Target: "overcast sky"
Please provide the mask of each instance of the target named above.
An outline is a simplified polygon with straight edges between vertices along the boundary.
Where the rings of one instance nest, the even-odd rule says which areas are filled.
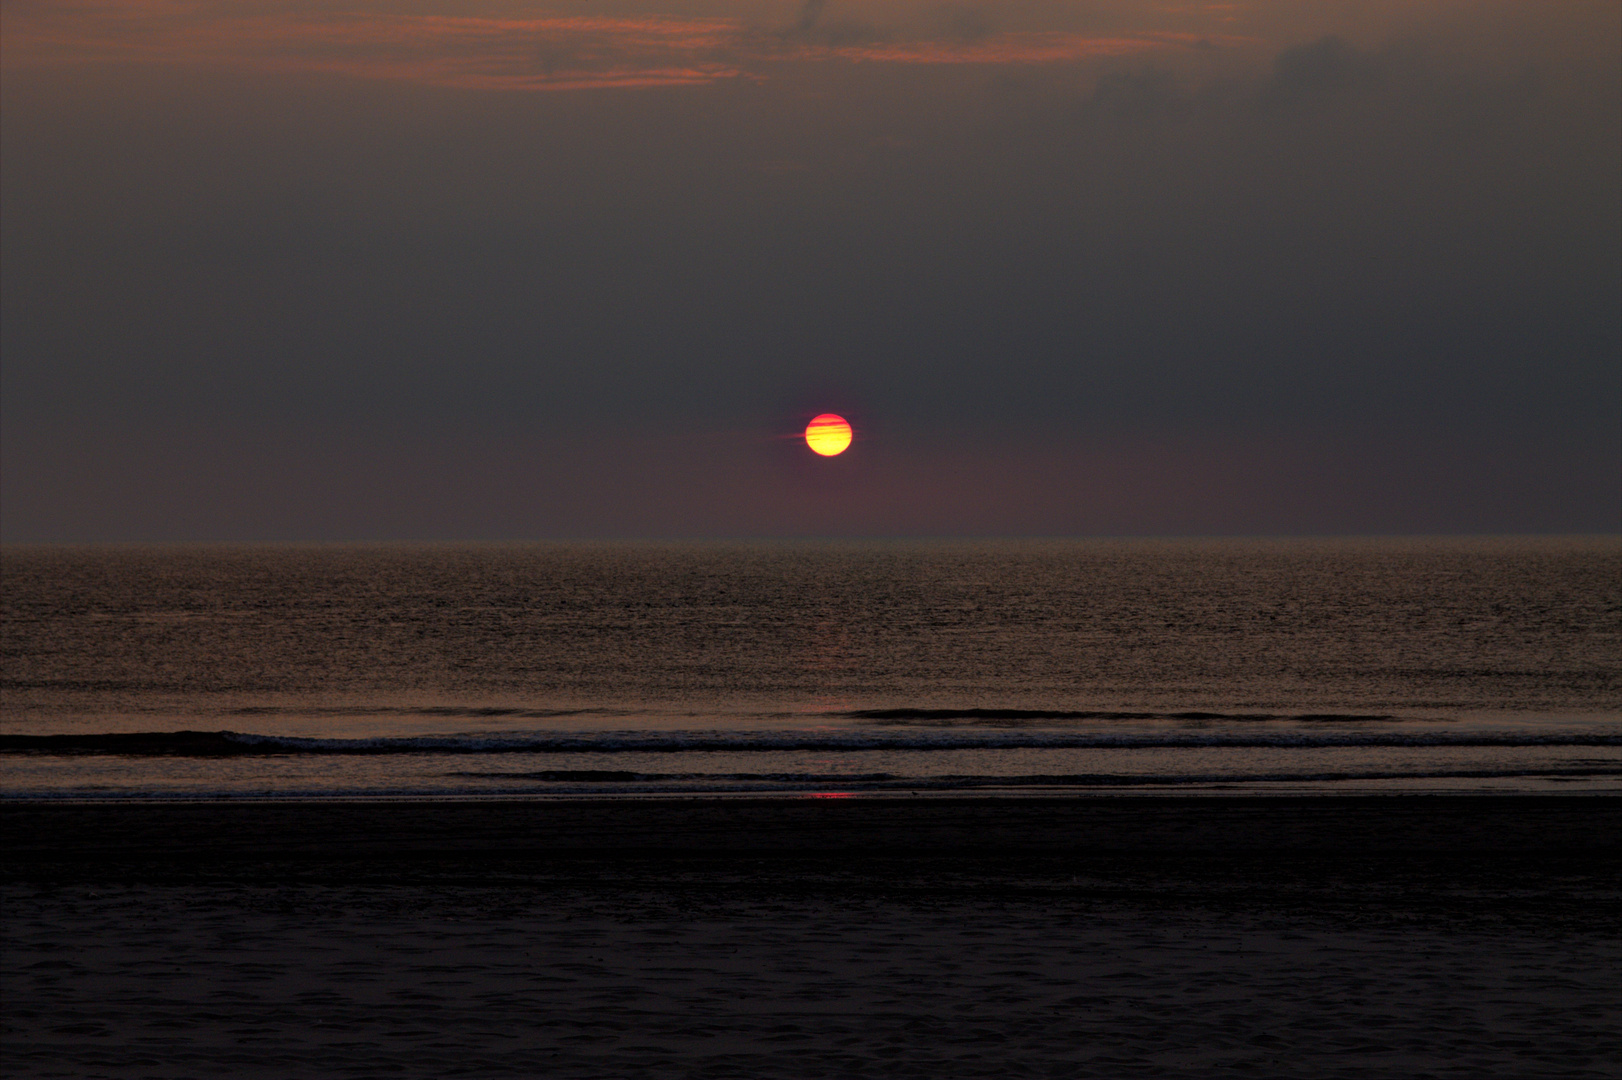
[[[1622,4],[1549,2],[1226,3],[886,0],[559,0],[555,3],[140,3],[6,3],[3,9],[3,319],[0,523],[5,541],[1618,531],[1622,517]],[[813,413],[849,416],[858,439],[840,459],[815,459],[795,437]]]

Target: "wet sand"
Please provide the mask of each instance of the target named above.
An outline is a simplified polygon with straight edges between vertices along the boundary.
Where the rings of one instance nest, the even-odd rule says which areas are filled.
[[[779,800],[532,803],[4,806],[3,1067],[8,1076],[1210,1076],[1615,1076],[1622,1056],[1622,799],[1392,797],[1347,799]]]

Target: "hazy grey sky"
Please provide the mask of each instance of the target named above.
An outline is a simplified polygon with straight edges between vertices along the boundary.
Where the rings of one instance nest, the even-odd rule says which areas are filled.
[[[1601,3],[866,3],[610,2],[411,4],[146,2],[4,6],[3,164],[3,537],[16,540],[1618,530],[1622,521],[1622,7]],[[849,415],[859,440],[843,458],[815,461],[794,437],[812,413]]]

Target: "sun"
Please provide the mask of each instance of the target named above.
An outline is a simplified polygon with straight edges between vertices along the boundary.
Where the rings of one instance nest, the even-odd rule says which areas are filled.
[[[812,419],[805,430],[805,440],[810,449],[821,456],[830,457],[840,454],[850,446],[853,434],[850,424],[841,416],[831,413],[823,413]]]

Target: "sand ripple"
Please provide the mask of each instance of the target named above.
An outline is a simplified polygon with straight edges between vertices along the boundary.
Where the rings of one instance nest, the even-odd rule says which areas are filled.
[[[949,895],[899,901],[819,893],[736,895],[645,889],[630,897],[605,891],[352,886],[16,886],[5,889],[4,1064],[9,1077],[503,1076],[628,1077],[1315,1076],[1319,1077],[1506,1076],[1614,1077],[1622,1056],[1619,942],[1566,930],[1389,919],[1353,920],[1211,910]]]

